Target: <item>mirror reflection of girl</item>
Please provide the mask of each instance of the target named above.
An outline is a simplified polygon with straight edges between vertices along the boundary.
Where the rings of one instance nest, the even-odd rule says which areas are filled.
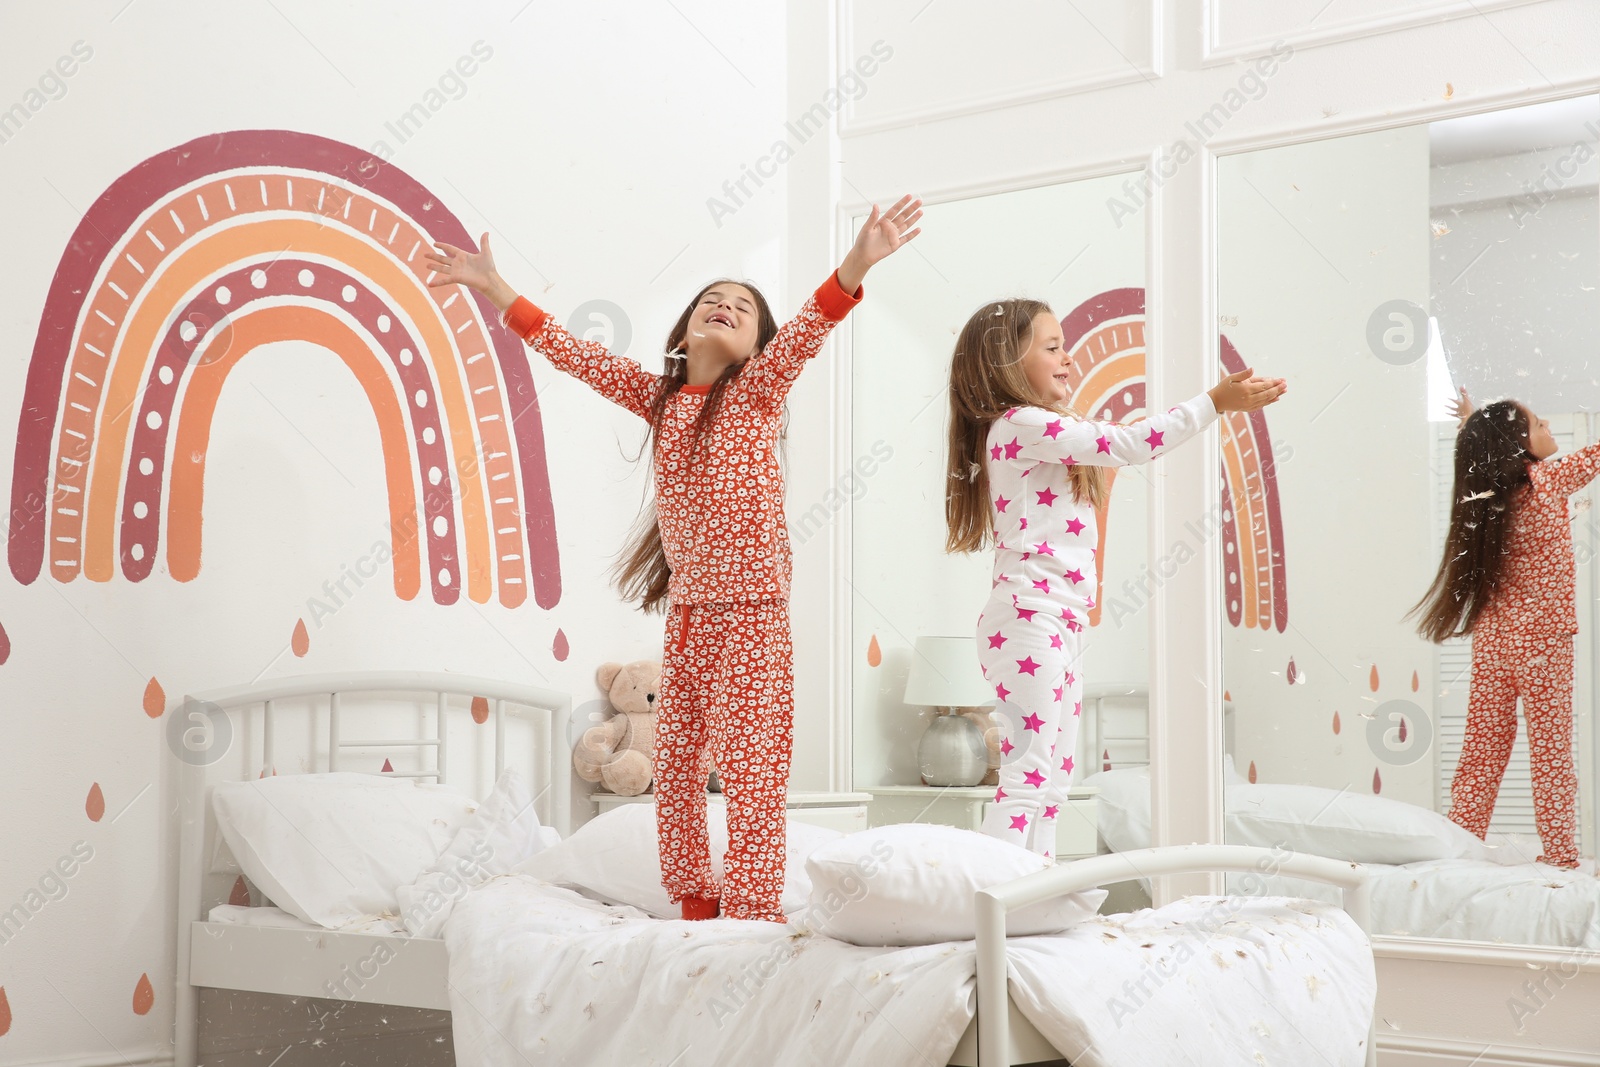
[[[1452,785],[1450,819],[1484,839],[1517,732],[1516,706],[1520,696],[1528,731],[1530,771],[1536,826],[1544,850],[1537,861],[1566,869],[1580,864],[1575,841],[1576,776],[1571,753],[1576,578],[1568,499],[1600,473],[1600,442],[1559,460],[1548,423],[1514,400],[1500,400],[1474,411],[1464,388],[1454,408],[1461,420],[1456,443],[1453,501],[1443,559],[1427,594],[1414,611],[1422,635],[1435,643],[1470,633],[1472,658],[1466,733]]]
[[[1081,707],[1080,635],[1096,589],[1097,508],[1107,497],[1106,467],[1151,461],[1202,430],[1225,411],[1251,411],[1277,400],[1287,390],[1283,380],[1258,378],[1249,370],[1227,376],[1215,387],[1166,412],[1129,425],[1084,420],[1068,407],[1070,355],[1059,323],[1046,303],[1014,298],[986,304],[973,314],[958,337],[951,367],[947,497],[947,552],[972,552],[994,544],[994,583],[976,629],[980,663],[1004,714],[1000,784],[982,831],[1051,858],[1058,815],[1065,803]]]
[[[831,330],[862,299],[861,282],[870,267],[916,236],[921,203],[907,196],[884,214],[875,206],[841,264],[786,325],[778,327],[763,296],[752,286],[725,280],[704,287],[681,313],[669,336],[664,375],[575,336],[504,282],[495,270],[487,233],[476,253],[442,243],[426,258],[435,275],[429,286],[462,284],[486,296],[502,313],[502,322],[561,369],[648,422],[653,442],[655,505],[644,514],[617,572],[624,597],[669,614],[655,736],[656,809],[663,885],[686,919],[722,917],[785,922],[780,903],[785,863],[785,806],[792,748],[792,663],[787,600],[792,576],[778,445],[786,393]],[[706,786],[714,762],[726,798],[729,841],[721,887],[713,881],[707,837]]]

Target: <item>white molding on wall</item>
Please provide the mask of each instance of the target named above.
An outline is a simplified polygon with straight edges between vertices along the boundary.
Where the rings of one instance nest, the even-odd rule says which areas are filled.
[[[175,1061],[171,1053],[134,1053],[125,1056],[117,1053],[61,1057],[14,1062],[10,1067],[172,1067]]]
[[[1441,0],[1392,14],[1334,23],[1322,28],[1268,38],[1255,38],[1229,43],[1221,42],[1218,24],[1222,7],[1228,0],[1203,0],[1201,58],[1202,65],[1207,67],[1257,58],[1268,53],[1275,43],[1284,43],[1296,49],[1313,48],[1460,18],[1485,15],[1492,12],[1543,2],[1543,0]]]
[[[1543,1049],[1518,1049],[1492,1045],[1486,1050],[1483,1044],[1443,1038],[1385,1038],[1380,1034],[1375,1041],[1383,1067],[1595,1067],[1600,1064],[1600,1055],[1562,1052]]]
[[[1007,90],[974,99],[907,109],[870,120],[856,120],[853,99],[836,116],[840,138],[865,135],[943,119],[963,116],[1066,96],[1159,79],[1165,75],[1165,5],[1162,0],[1146,0],[1149,23],[1148,56],[1143,63],[1128,63],[1127,69],[1067,77],[1023,88]],[[837,0],[838,50],[835,60],[837,70],[842,70],[853,60],[855,43],[851,34],[851,8],[855,0]]]
[[[1549,946],[1520,945],[1436,938],[1403,937],[1379,935],[1371,938],[1374,955],[1380,958],[1417,960],[1447,963],[1466,963],[1524,969],[1572,965],[1578,973],[1592,973],[1600,975],[1600,951]]]

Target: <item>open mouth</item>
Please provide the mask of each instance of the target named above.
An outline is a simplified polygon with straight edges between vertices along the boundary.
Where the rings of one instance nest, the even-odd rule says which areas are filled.
[[[736,324],[730,314],[720,311],[714,311],[707,318],[707,324],[718,323],[730,329],[737,329]]]

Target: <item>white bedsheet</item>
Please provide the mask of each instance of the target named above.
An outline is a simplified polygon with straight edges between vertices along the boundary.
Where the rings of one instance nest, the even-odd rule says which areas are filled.
[[[1574,871],[1563,871],[1543,864],[1478,862],[1470,860],[1435,860],[1402,865],[1367,864],[1371,888],[1371,929],[1373,934],[1461,939],[1505,943],[1600,949],[1600,879],[1595,876],[1593,859]],[[1279,876],[1259,878],[1263,893],[1326,900],[1338,893],[1333,887]],[[1249,876],[1228,875],[1229,892],[1241,892]]]
[[[976,956],[972,942],[908,948],[864,948],[776,925],[718,920],[698,923],[652,919],[633,909],[604,905],[524,876],[497,878],[460,901],[445,928],[457,1063],[463,1067],[730,1064],[896,1067],[945,1063],[973,1016]],[[1077,1048],[1092,1041],[1082,1065],[1323,1063],[1360,1065],[1376,987],[1366,938],[1337,908],[1302,902],[1235,899],[1231,920],[1210,910],[1215,898],[1183,901],[1156,912],[1093,921],[1066,934],[1011,940],[1012,993],[1032,1021],[1054,1041]]]

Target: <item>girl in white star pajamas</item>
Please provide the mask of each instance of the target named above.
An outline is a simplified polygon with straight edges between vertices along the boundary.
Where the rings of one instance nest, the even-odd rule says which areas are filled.
[[[1063,347],[1061,327],[1047,307],[1035,301],[1003,301],[983,306],[963,332],[952,366],[951,549],[964,549],[974,528],[994,544],[994,580],[977,628],[979,659],[1005,723],[999,787],[982,831],[1049,857],[1054,855],[1056,822],[1072,772],[1083,682],[1079,661],[1080,634],[1095,600],[1098,528],[1093,498],[1104,477],[1090,468],[1148,462],[1200,432],[1224,410],[1250,410],[1278,398],[1284,383],[1239,374],[1168,411],[1130,425],[1083,420],[1066,408],[1070,356]]]

